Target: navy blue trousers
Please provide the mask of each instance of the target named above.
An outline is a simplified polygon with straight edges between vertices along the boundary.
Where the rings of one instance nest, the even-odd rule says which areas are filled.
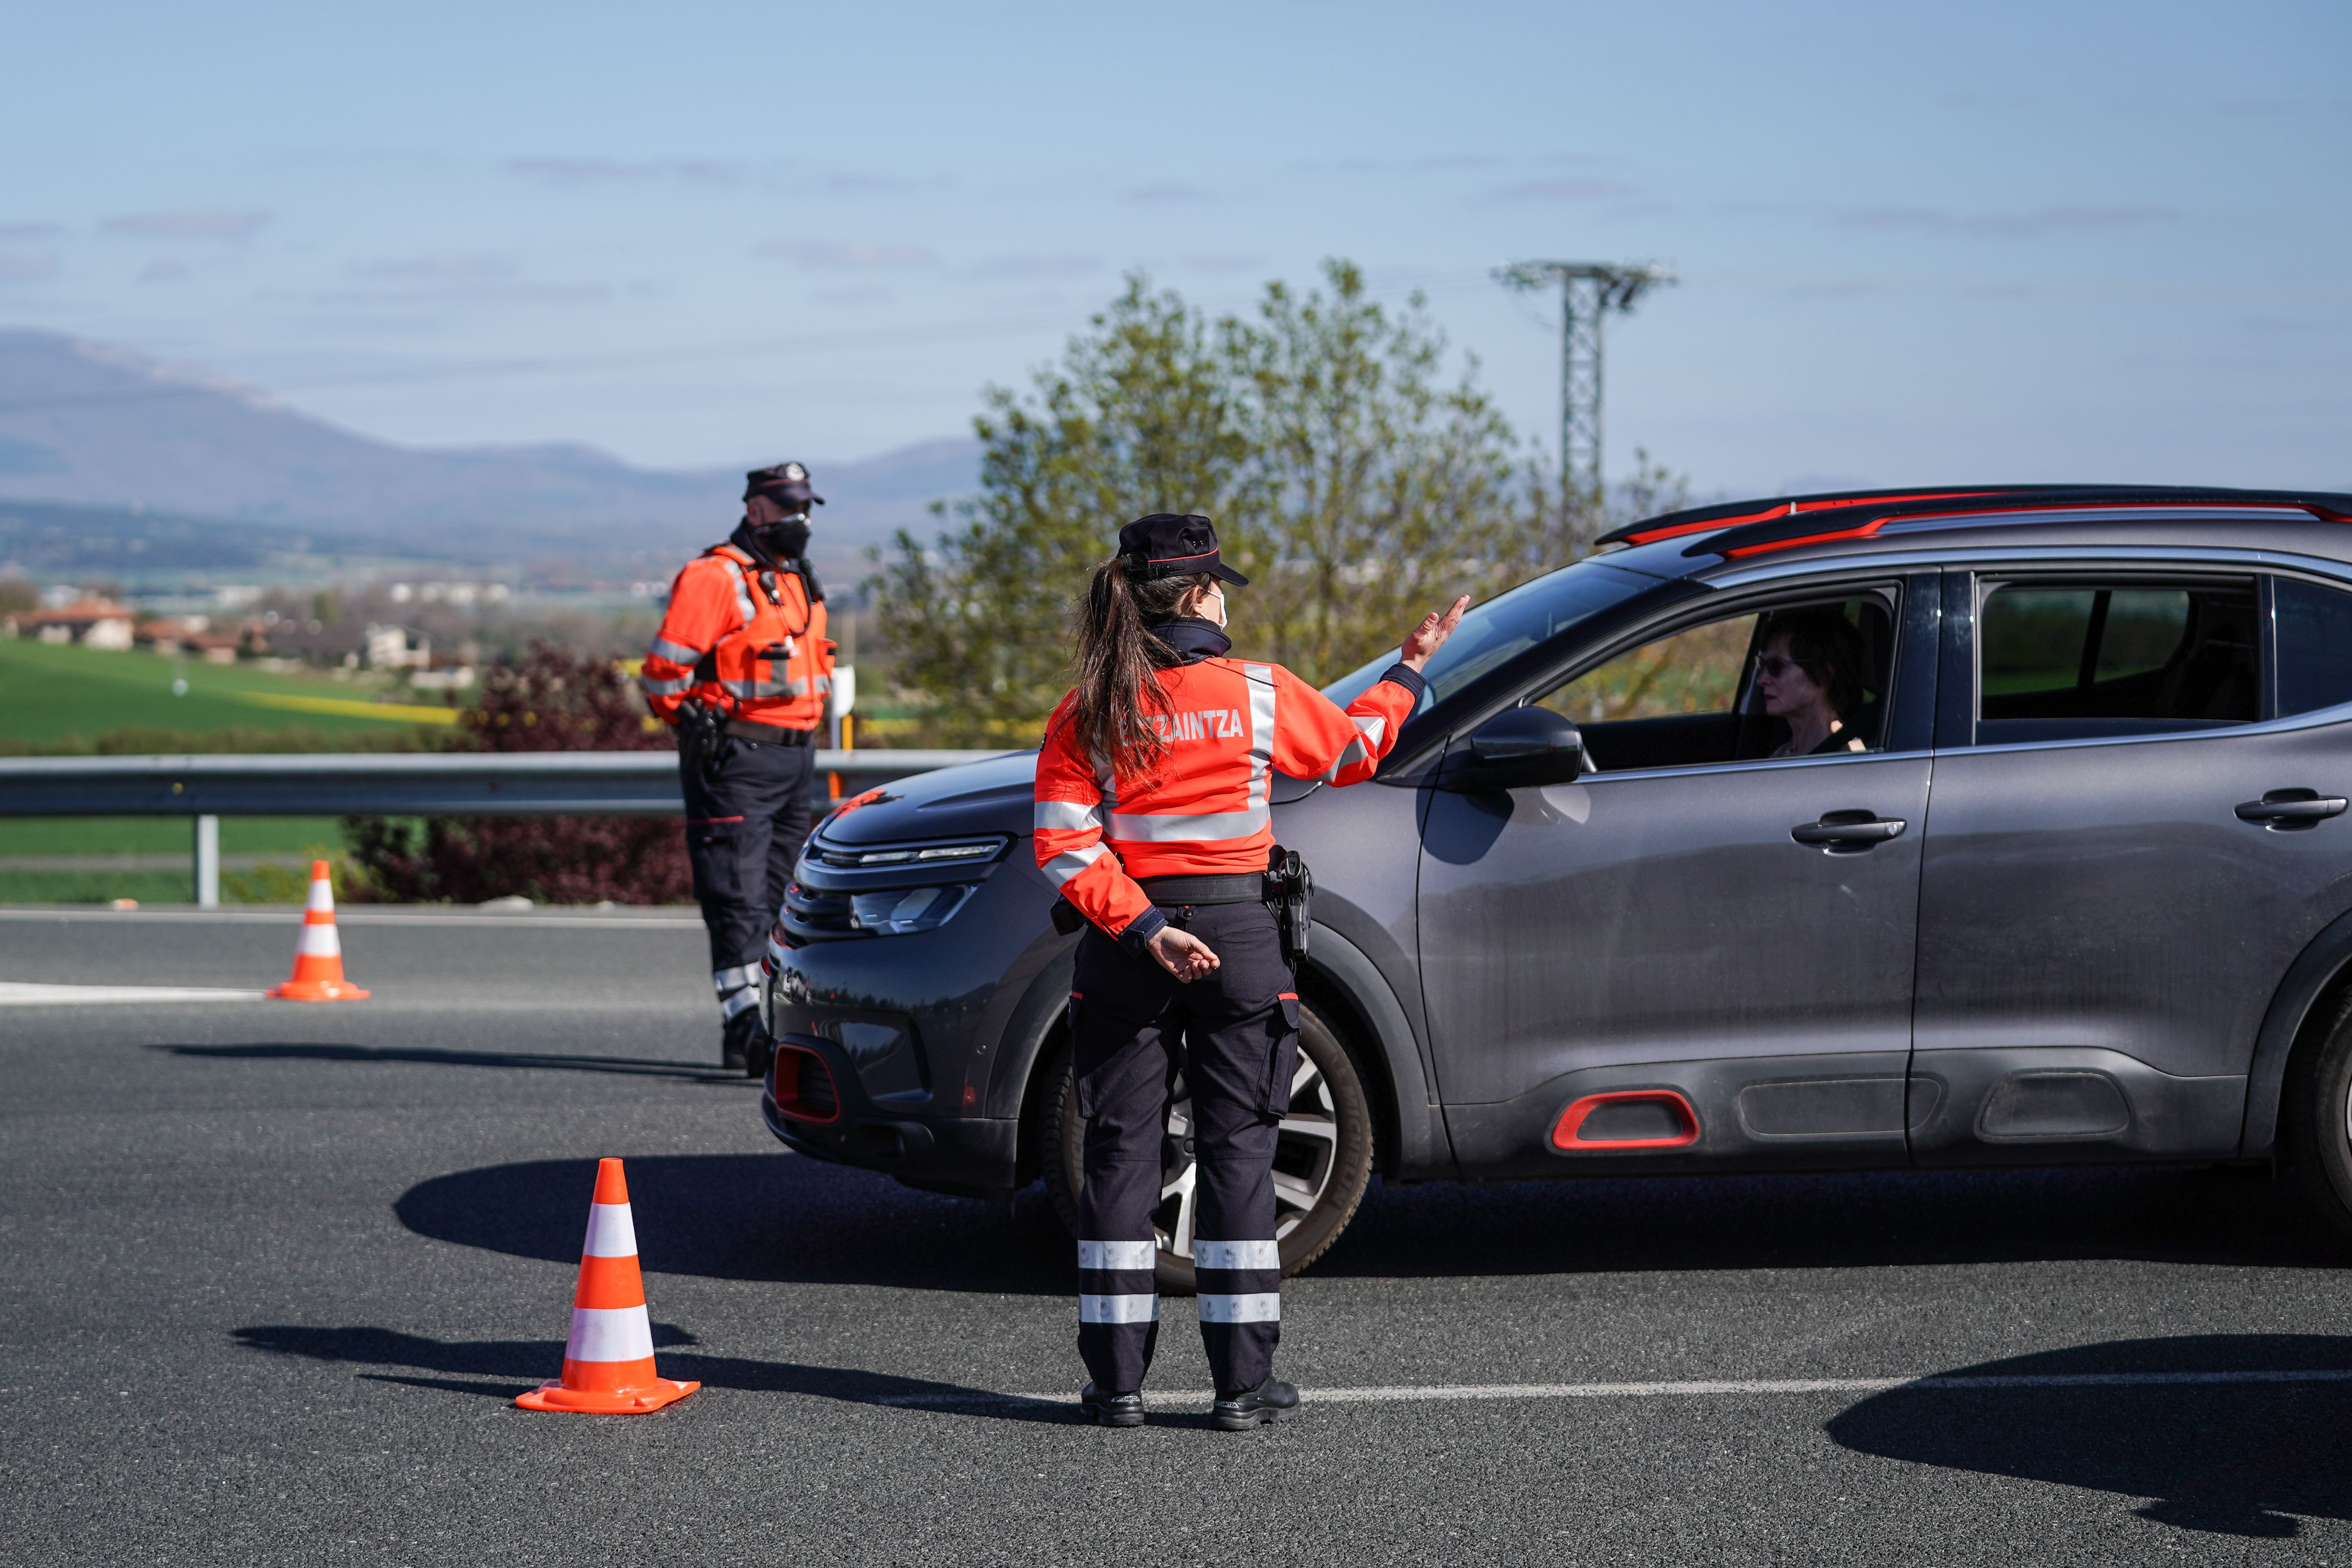
[[[1217,952],[1222,967],[1198,982],[1179,984],[1148,956],[1134,956],[1092,928],[1079,943],[1072,1011],[1078,1109],[1087,1119],[1079,1215],[1080,1354],[1095,1384],[1108,1393],[1139,1389],[1156,1347],[1159,1306],[1153,1272],[1171,1084],[1181,1068],[1190,1091],[1192,1142],[1196,1187],[1193,1237],[1201,1329],[1217,1390],[1223,1394],[1255,1387],[1268,1375],[1279,1337],[1279,1279],[1272,1162],[1297,1058],[1298,1009],[1291,970],[1282,963],[1275,918],[1262,903],[1169,909],[1167,914]]]
[[[717,775],[710,780],[680,763],[687,812],[686,837],[695,892],[709,935],[714,985],[726,1018],[756,1005],[759,963],[791,876],[812,826],[814,752],[808,746],[786,746],[728,737]]]

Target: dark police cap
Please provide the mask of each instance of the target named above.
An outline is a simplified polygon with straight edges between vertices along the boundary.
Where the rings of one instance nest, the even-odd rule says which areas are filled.
[[[1204,572],[1234,585],[1247,585],[1249,579],[1221,563],[1216,536],[1210,518],[1195,514],[1157,513],[1139,518],[1125,525],[1119,532],[1119,550],[1129,578],[1139,581]]]
[[[798,461],[788,461],[772,467],[749,471],[744,499],[748,500],[756,495],[763,495],[780,502],[824,504],[824,498],[814,494],[807,468]]]

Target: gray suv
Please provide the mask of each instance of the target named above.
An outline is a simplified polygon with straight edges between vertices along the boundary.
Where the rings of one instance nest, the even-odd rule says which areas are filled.
[[[2336,1226],[2352,1222],[2352,496],[2311,493],[1978,487],[1780,500],[1679,512],[1618,531],[1601,553],[1477,606],[1429,667],[1429,689],[1376,782],[1341,790],[1286,780],[1275,794],[1276,836],[1309,861],[1317,880],[1303,1051],[1276,1164],[1285,1270],[1302,1268],[1339,1237],[1375,1171],[1390,1182],[1669,1173],[2284,1159]],[[1064,1013],[1076,938],[1057,933],[1030,844],[1032,755],[923,774],[845,804],[824,820],[799,867],[769,950],[771,1028],[781,1044],[761,1107],[773,1133],[797,1152],[884,1171],[923,1189],[1002,1195],[1042,1177],[1066,1220],[1079,1165]],[[1772,616],[1837,617],[1861,667],[1843,711],[1843,750],[1791,756],[1757,688]],[[1171,1104],[1160,1224],[1163,1285],[1191,1285],[1190,1129],[1181,1079]],[[1375,679],[1387,655],[1328,689],[1342,702]]]

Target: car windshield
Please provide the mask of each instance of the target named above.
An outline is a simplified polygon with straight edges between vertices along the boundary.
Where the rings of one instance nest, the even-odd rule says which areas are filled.
[[[1454,633],[1430,660],[1425,673],[1429,685],[1414,712],[1420,713],[1512,658],[1581,621],[1659,584],[1657,578],[1588,560],[1533,580],[1469,610]],[[1323,689],[1325,695],[1343,707],[1375,683],[1398,657],[1392,649]]]

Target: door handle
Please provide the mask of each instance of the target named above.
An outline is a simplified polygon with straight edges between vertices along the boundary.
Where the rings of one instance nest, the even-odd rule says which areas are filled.
[[[1857,854],[1900,836],[1908,825],[1904,819],[1881,818],[1865,810],[1826,812],[1818,822],[1793,826],[1790,835],[1796,843],[1820,847],[1829,854]]]
[[[2257,824],[2272,831],[2306,830],[2326,819],[2343,814],[2352,802],[2338,796],[2322,796],[2309,788],[2270,790],[2259,801],[2242,803],[2234,807],[2235,815],[2242,821]]]

